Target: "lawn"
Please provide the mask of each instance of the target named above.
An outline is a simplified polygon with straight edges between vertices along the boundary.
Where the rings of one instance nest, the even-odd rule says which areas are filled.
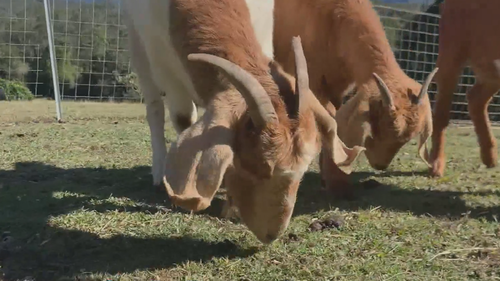
[[[362,156],[355,172],[357,198],[352,201],[337,201],[321,192],[316,161],[305,176],[299,192],[293,218],[287,232],[273,244],[264,247],[242,224],[219,218],[220,198],[203,214],[192,214],[171,208],[166,195],[156,193],[152,186],[149,129],[145,120],[145,107],[139,104],[63,102],[64,123],[54,122],[55,110],[53,101],[36,100],[31,102],[0,102],[0,230],[3,234],[0,249],[1,280],[207,280],[500,280],[500,195],[499,168],[487,169],[481,165],[476,137],[471,126],[450,126],[447,132],[447,147],[448,162],[445,178],[435,179],[426,177],[426,168],[417,155],[416,139],[405,146],[386,172],[374,172]],[[324,219],[332,216],[343,222],[341,227],[310,232],[309,226],[314,219]],[[368,188],[363,182],[371,179],[382,183],[379,187]],[[176,135],[168,122],[167,141],[171,142]],[[500,137],[500,130],[493,128],[495,135]]]

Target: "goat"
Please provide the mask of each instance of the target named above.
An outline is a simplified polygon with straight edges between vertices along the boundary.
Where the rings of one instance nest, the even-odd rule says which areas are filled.
[[[432,132],[432,120],[431,109],[427,91],[435,72],[428,76],[423,86],[407,76],[399,66],[392,51],[379,18],[369,0],[318,0],[312,1],[290,0],[275,0],[274,45],[275,60],[281,64],[285,71],[291,71],[293,67],[292,53],[287,41],[296,34],[301,37],[305,55],[308,59],[308,68],[311,89],[338,123],[338,135],[348,147],[357,145],[366,147],[365,154],[371,166],[376,169],[383,170],[387,168],[402,146],[419,133],[418,154],[429,167],[426,143]],[[351,195],[347,175],[351,170],[340,169],[321,151],[320,164],[323,183],[342,197]],[[346,104],[342,105],[342,99],[351,89],[357,92]]]
[[[307,65],[299,37],[292,39],[296,67],[294,69],[297,79],[285,72],[272,58],[272,1],[236,0],[150,0],[144,1],[126,0],[129,16],[128,24],[133,63],[137,71],[146,101],[154,148],[161,155],[163,111],[160,101],[160,91],[165,91],[170,108],[175,110],[178,138],[171,146],[166,157],[163,183],[173,204],[185,209],[197,212],[209,207],[214,195],[224,181],[230,206],[236,208],[243,222],[262,243],[270,243],[279,237],[287,227],[292,214],[300,181],[311,162],[319,153],[321,142],[329,148],[336,164],[349,166],[364,149],[360,147],[349,148],[337,137],[335,121],[321,105],[309,88]],[[207,109],[198,122],[194,119],[191,105],[194,100]],[[189,121],[184,125],[179,116]]]
[[[436,77],[438,92],[434,109],[433,125],[435,129],[432,135],[431,163],[430,174],[435,177],[442,177],[445,167],[444,134],[449,122],[449,115],[453,94],[460,75],[467,63],[470,65],[476,76],[476,82],[466,95],[468,103],[469,114],[473,122],[479,145],[482,162],[489,168],[495,167],[497,163],[498,152],[495,138],[492,134],[487,109],[492,97],[500,88],[500,38],[492,35],[497,33],[500,22],[498,15],[500,8],[500,1],[477,0],[473,1],[459,0],[443,2],[440,6],[441,16],[439,26],[439,48],[436,66],[440,69]]]

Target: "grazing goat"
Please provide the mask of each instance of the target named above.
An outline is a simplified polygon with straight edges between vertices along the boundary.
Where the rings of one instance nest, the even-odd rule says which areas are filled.
[[[301,36],[304,51],[307,58],[311,89],[320,101],[337,120],[339,136],[347,146],[360,145],[366,148],[365,154],[371,166],[379,170],[386,169],[402,146],[419,133],[418,153],[429,167],[426,143],[432,132],[432,116],[427,90],[434,73],[429,75],[423,86],[407,76],[399,66],[392,51],[379,18],[369,0],[317,0],[313,1],[291,0],[275,0],[274,45],[275,60],[283,66],[284,70],[290,72],[293,68],[293,55],[288,42],[293,35]],[[346,196],[351,194],[347,184],[349,170],[340,171],[322,150],[320,157],[320,164],[323,181],[329,188],[333,187],[339,196]],[[342,105],[342,98],[354,88],[357,92],[346,104]]]
[[[337,135],[335,121],[321,105],[309,88],[306,61],[299,38],[288,38],[293,46],[296,79],[282,70],[281,66],[272,59],[272,1],[242,0],[150,0],[144,1],[126,0],[129,16],[128,26],[132,53],[132,62],[137,71],[146,101],[154,148],[161,155],[163,148],[163,107],[159,93],[165,90],[179,134],[177,141],[172,144],[166,158],[164,185],[173,204],[190,211],[200,211],[207,208],[223,181],[227,191],[228,202],[238,212],[241,219],[262,243],[269,243],[275,240],[287,227],[292,214],[300,181],[311,162],[318,155],[322,143],[332,151],[331,157],[340,165],[350,165],[364,148],[360,147],[347,148]],[[206,108],[205,114],[195,122],[193,100]]]
[[[446,1],[440,5],[441,17],[439,27],[439,50],[437,64],[439,71],[436,77],[436,83],[438,87],[438,92],[434,112],[434,131],[432,135],[431,165],[430,172],[432,176],[439,177],[443,175],[445,166],[445,159],[444,148],[445,138],[444,133],[449,121],[449,115],[453,94],[460,75],[467,63],[470,65],[476,76],[476,82],[466,95],[468,103],[469,114],[473,122],[478,140],[482,161],[488,168],[496,167],[498,154],[496,141],[491,131],[487,109],[492,97],[500,88],[500,37],[496,35],[500,26],[500,18],[498,14],[500,10],[500,2],[489,0],[455,0]]]

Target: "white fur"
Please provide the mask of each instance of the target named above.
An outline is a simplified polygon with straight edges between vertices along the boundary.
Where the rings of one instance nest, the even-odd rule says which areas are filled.
[[[274,0],[245,0],[249,9],[251,18],[252,25],[256,35],[257,41],[261,44],[262,50],[265,55],[271,59],[275,58],[274,57],[273,43],[274,15]]]
[[[197,114],[194,102],[203,105],[199,95],[204,93],[197,93],[189,76],[182,64],[172,44],[169,32],[169,10],[171,0],[123,0],[126,15],[125,20],[129,35],[129,44],[132,65],[139,78],[139,82],[146,104],[147,119],[150,128],[153,157],[152,171],[153,175],[153,182],[156,186],[161,183],[164,173],[166,150],[164,132],[164,121],[165,115],[163,102],[160,93],[165,92],[168,109],[174,127],[179,134],[182,130],[176,122],[176,116],[190,116],[193,124],[197,119]],[[263,49],[264,54],[273,59],[273,18],[274,0],[245,0],[250,10],[252,24],[256,33],[256,37]]]

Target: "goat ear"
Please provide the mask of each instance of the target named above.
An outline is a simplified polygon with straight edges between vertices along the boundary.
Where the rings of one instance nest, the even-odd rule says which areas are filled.
[[[209,207],[214,196],[221,185],[226,170],[233,160],[233,154],[232,145],[234,134],[228,123],[223,120],[217,121],[210,112],[205,112],[203,118],[181,133],[178,138],[177,142],[173,143],[167,155],[166,173],[164,179],[165,188],[173,204],[186,210],[198,212]]]
[[[337,133],[337,123],[334,121],[330,127],[325,133],[325,146],[332,154],[333,159],[335,164],[343,171],[347,174],[350,174],[352,171],[352,165],[359,156],[365,149],[364,147],[356,145],[349,149],[345,144],[339,137]]]
[[[366,139],[372,136],[372,128],[369,120],[368,105],[360,104],[358,96],[354,96],[337,110],[335,117],[337,124],[339,138],[349,145],[357,145],[364,146]]]
[[[301,93],[302,97],[301,105],[306,109],[306,106],[312,110],[323,139],[323,145],[331,155],[334,163],[346,173],[350,173],[352,169],[351,163],[354,163],[360,154],[365,148],[357,145],[352,148],[348,148],[338,136],[336,117],[332,116],[334,114],[339,114],[343,107],[340,107],[340,110],[335,113],[332,109],[330,113],[309,90],[305,93]]]
[[[430,137],[431,136],[433,131],[432,117],[432,113],[433,112],[429,111],[426,118],[422,132],[420,134],[418,142],[418,154],[419,156],[426,165],[430,168],[433,166],[429,163],[430,159],[429,154],[427,147],[427,142]]]

